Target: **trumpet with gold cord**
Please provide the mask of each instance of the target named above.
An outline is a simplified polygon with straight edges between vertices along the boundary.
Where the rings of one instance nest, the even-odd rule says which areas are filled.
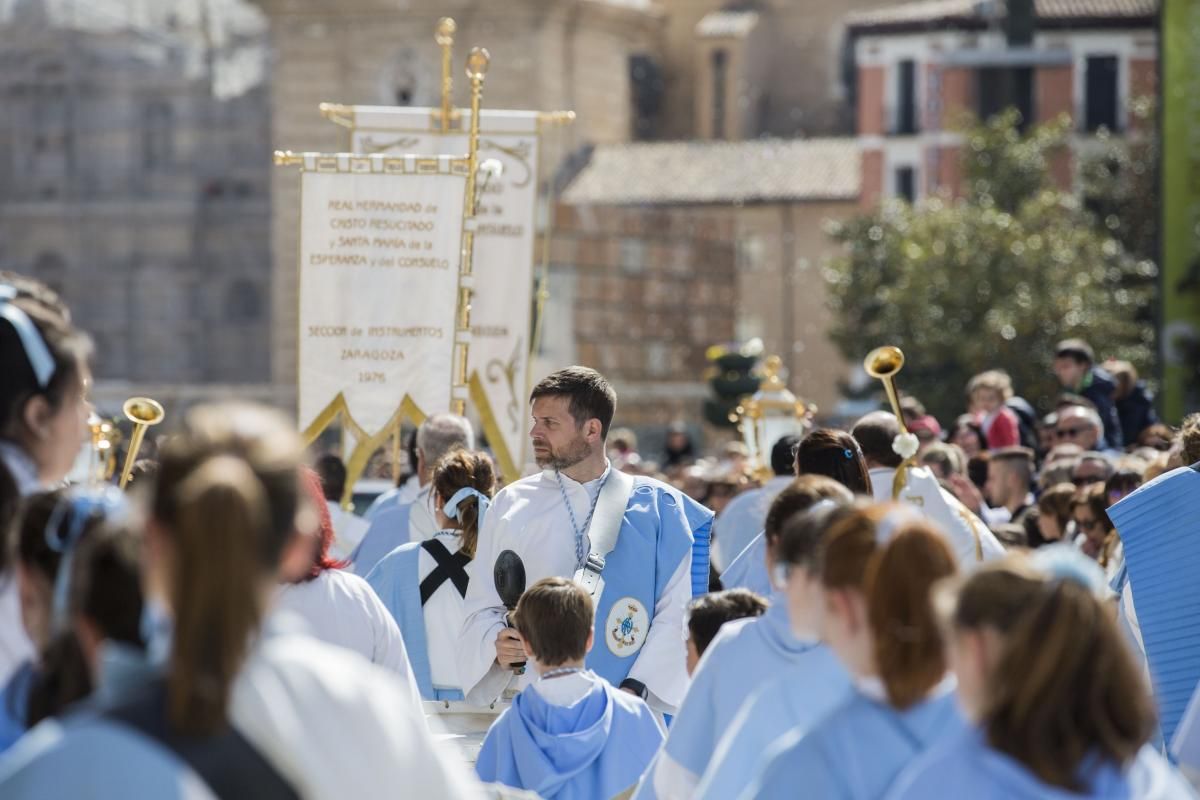
[[[756,477],[763,482],[771,477],[770,454],[774,444],[787,435],[802,435],[809,417],[817,411],[815,407],[800,400],[789,390],[781,375],[782,359],[775,354],[766,359],[764,367],[764,380],[755,394],[743,401],[733,414],[751,457]]]
[[[148,428],[161,423],[165,415],[163,408],[157,401],[147,397],[134,397],[125,401],[123,408],[123,413],[134,425],[129,447],[119,484],[123,489],[128,483],[132,474],[132,470],[145,435]]]
[[[896,417],[900,433],[898,440],[909,435],[904,419],[895,384],[895,377],[902,369],[905,363],[905,357],[900,348],[888,345],[876,348],[869,353],[864,360],[864,368],[868,375],[882,382],[893,412]],[[893,481],[892,494],[893,500],[898,500],[907,480],[907,468],[915,464],[915,451],[910,455],[898,454],[902,455],[903,461],[896,470]]]

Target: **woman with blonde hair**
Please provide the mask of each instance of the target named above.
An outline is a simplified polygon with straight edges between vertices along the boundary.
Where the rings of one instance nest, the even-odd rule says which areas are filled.
[[[963,583],[939,587],[937,604],[947,631],[949,657],[959,680],[959,700],[973,726],[967,733],[932,750],[902,775],[888,796],[889,800],[914,800],[932,797],[969,797],[973,800],[1068,800],[1072,798],[1123,798],[1153,800],[1196,797],[1180,776],[1148,743],[1155,729],[1152,699],[1104,600],[1097,596],[1106,583],[1081,554],[1059,552],[1052,572],[1037,568],[1038,561],[1015,556],[983,567]]]
[[[489,455],[460,449],[448,453],[434,466],[431,484],[439,530],[430,540],[402,545],[383,558],[365,578],[397,623],[405,639],[421,696],[427,700],[463,700],[455,652],[458,633],[465,619],[464,600],[468,584],[466,568],[475,555],[478,533],[496,488],[496,475]]]
[[[743,798],[794,798],[801,789],[807,797],[868,799],[880,797],[906,764],[935,743],[962,730],[962,721],[954,703],[954,679],[948,672],[940,631],[929,598],[933,584],[956,573],[956,561],[940,533],[909,509],[891,504],[864,508],[833,525],[824,542],[820,573],[824,596],[823,638],[852,676],[854,687],[847,699],[815,726],[778,739],[765,758],[765,767]]]

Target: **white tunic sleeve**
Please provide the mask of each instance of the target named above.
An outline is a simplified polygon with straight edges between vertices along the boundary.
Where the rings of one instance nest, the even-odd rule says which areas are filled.
[[[501,527],[506,526],[499,509],[494,507],[486,517],[478,536],[475,557],[467,567],[469,581],[464,603],[464,619],[457,646],[459,676],[466,701],[476,705],[486,705],[498,698],[513,677],[513,672],[496,665],[495,639],[504,626],[505,611],[494,585],[493,568],[498,552],[497,543]]]
[[[691,550],[685,555],[656,603],[652,622],[644,644],[628,676],[646,685],[649,692],[648,704],[657,711],[674,715],[682,701],[689,682],[686,670],[686,607],[691,598]]]

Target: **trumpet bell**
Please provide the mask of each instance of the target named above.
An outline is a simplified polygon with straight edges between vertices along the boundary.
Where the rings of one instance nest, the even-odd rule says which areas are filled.
[[[893,376],[902,370],[905,362],[905,356],[899,348],[894,346],[883,346],[871,351],[864,360],[864,370],[873,378],[880,379]]]
[[[151,426],[159,424],[165,416],[163,407],[156,401],[147,397],[134,397],[124,401],[123,412],[130,421],[136,424]]]

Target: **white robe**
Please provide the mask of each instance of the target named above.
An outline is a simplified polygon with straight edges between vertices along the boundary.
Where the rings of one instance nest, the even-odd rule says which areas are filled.
[[[326,570],[311,581],[280,586],[275,602],[274,611],[281,614],[293,614],[304,621],[306,633],[324,642],[356,652],[368,661],[395,673],[409,688],[417,708],[421,707],[420,692],[410,664],[402,635],[391,615],[375,593],[363,578],[341,570]]]
[[[941,487],[928,469],[921,467],[908,468],[908,478],[899,500],[910,505],[936,525],[946,537],[960,565],[964,567],[1003,557],[1006,550],[984,523],[950,493]],[[895,468],[880,467],[869,470],[874,498],[877,502],[892,502],[892,488]],[[982,550],[982,560],[978,557]]]
[[[495,496],[479,536],[476,557],[467,568],[470,579],[464,608],[465,618],[457,649],[460,674],[467,702],[486,705],[500,695],[514,677],[512,672],[496,664],[495,639],[504,626],[504,609],[494,584],[493,569],[497,556],[519,537],[528,586],[543,578],[554,576],[573,578],[576,571],[575,535],[554,472],[545,471],[512,483]],[[690,554],[681,561],[655,605],[650,630],[627,676],[647,686],[649,706],[662,713],[674,713],[687,687],[684,613],[691,596]],[[563,475],[563,485],[579,524],[583,526],[600,485],[597,478],[593,491]],[[534,679],[534,670],[528,669],[517,685],[522,689]]]
[[[369,523],[352,512],[344,509],[337,503],[333,501],[327,501],[327,507],[330,515],[334,533],[334,540],[331,544],[329,551],[331,556],[338,560],[346,560],[366,534],[369,527]]]
[[[464,598],[460,596],[452,581],[446,579],[422,608],[426,631],[427,652],[433,685],[439,687],[461,687],[457,658],[457,637],[464,619]],[[429,553],[422,548],[418,555],[418,582],[424,581],[438,564]],[[462,539],[460,534],[447,532],[438,534],[437,538],[452,555],[461,549]]]
[[[713,523],[713,560],[719,571],[727,568],[764,527],[766,517],[773,501],[796,477],[790,476],[774,476],[759,488],[747,491],[733,498]]]

